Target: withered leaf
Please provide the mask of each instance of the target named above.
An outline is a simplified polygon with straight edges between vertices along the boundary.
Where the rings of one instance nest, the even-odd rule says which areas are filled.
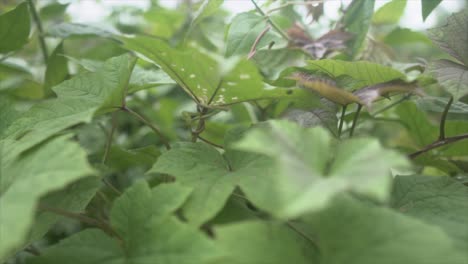
[[[352,36],[350,33],[339,30],[332,30],[328,32],[316,40],[309,36],[306,32],[300,25],[296,23],[287,32],[291,40],[291,46],[300,48],[310,54],[313,58],[317,59],[321,59],[332,53],[332,52],[342,50],[346,48],[346,42],[352,38]]]

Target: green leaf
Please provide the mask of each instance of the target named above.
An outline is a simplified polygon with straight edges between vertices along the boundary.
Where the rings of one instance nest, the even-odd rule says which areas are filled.
[[[216,107],[223,106],[246,101],[269,98],[279,98],[289,96],[300,96],[294,94],[298,91],[278,88],[268,88],[263,84],[262,79],[257,69],[253,63],[247,60],[243,60],[233,59],[226,61],[219,62],[207,55],[195,49],[185,47],[183,51],[172,48],[164,41],[154,38],[139,36],[134,38],[120,38],[126,48],[140,53],[156,63],[194,99],[198,103],[204,106]]]
[[[431,13],[442,1],[443,0],[421,0],[422,12],[422,13],[423,20],[427,20],[426,19]]]
[[[239,55],[246,56],[249,52],[255,41],[259,35],[268,25],[264,18],[252,12],[239,13],[234,17],[230,25],[226,41],[227,42],[225,55],[228,56]],[[277,44],[281,41],[282,38],[270,30],[261,38],[256,47],[258,50],[268,45],[273,41]]]
[[[468,94],[468,68],[460,64],[447,60],[443,59],[429,64],[427,71],[437,79],[440,85],[446,89],[449,93],[453,95],[455,101]]]
[[[423,96],[425,97],[419,98],[415,101],[418,107],[419,108],[425,111],[437,113],[443,113],[447,104],[448,104],[449,98],[445,97]],[[457,102],[453,102],[449,109],[449,113],[454,114],[458,114],[462,117],[465,117],[466,114],[468,114],[468,104],[459,101]]]
[[[180,184],[194,188],[194,190],[183,210],[184,216],[192,223],[196,225],[201,224],[215,216],[217,212],[221,209],[234,189],[238,180],[235,174],[230,172],[228,166],[220,153],[214,148],[202,143],[191,144],[185,143],[177,146],[162,155],[150,171],[173,175]]]
[[[415,144],[415,148],[423,147],[433,142],[437,137],[438,130],[436,126],[431,123],[425,113],[418,109],[416,105],[412,102],[404,102],[397,107],[396,112],[399,117],[401,122],[407,127],[409,134],[413,140]]]
[[[397,46],[406,44],[417,43],[421,43],[431,45],[432,43],[428,37],[423,33],[406,28],[402,28],[398,27],[385,36],[383,40],[386,44]]]
[[[446,146],[437,149],[437,154],[440,154],[440,156],[449,156],[455,157],[468,156],[468,140],[463,140],[453,144],[449,144]],[[446,121],[445,127],[446,137],[456,136],[468,133],[468,122],[465,120],[461,121]]]
[[[344,76],[348,76],[359,82],[359,88],[399,79],[406,79],[406,76],[401,72],[393,68],[365,61],[352,61],[354,62],[328,59],[324,59],[324,60],[308,61],[307,67],[299,68],[304,70],[324,73],[333,78],[336,78]],[[352,88],[358,88],[357,86]]]
[[[148,146],[140,148],[127,150],[122,148],[119,146],[112,146],[109,151],[107,160],[106,165],[115,169],[118,171],[123,171],[129,168],[136,167],[142,167],[146,169],[150,168],[158,158],[160,154],[159,150],[154,146]],[[103,153],[99,153],[99,157],[102,157]]]
[[[260,264],[278,264],[291,263],[304,264],[317,263],[318,257],[314,244],[304,238],[287,227],[277,223],[273,223],[257,221],[250,221],[226,225],[215,228],[216,238],[217,242],[228,252],[228,257],[223,263],[238,264],[249,264],[253,263]]]
[[[101,186],[101,180],[96,177],[88,177],[72,183],[62,189],[48,194],[39,201],[39,204],[44,208],[51,208],[60,209],[71,212],[82,213],[88,204]],[[35,221],[29,236],[28,242],[34,241],[40,239],[58,220],[63,219],[63,217],[51,212],[43,211],[38,211]]]
[[[0,233],[9,235],[2,237],[0,248],[0,258],[3,262],[8,255],[12,254],[11,250],[21,245],[26,238],[34,217],[34,210],[37,200],[43,195],[51,191],[57,190],[76,180],[90,175],[94,172],[87,163],[86,156],[83,150],[75,143],[68,141],[69,136],[61,136],[44,143],[39,147],[29,151],[19,158],[8,164],[0,164],[2,185],[0,191]]]
[[[0,39],[2,40],[0,43],[0,53],[5,53],[17,50],[24,46],[28,42],[30,30],[30,16],[27,2],[23,2],[14,9],[8,12],[4,13],[0,15]]]
[[[346,10],[342,20],[344,25],[348,32],[352,33],[354,36],[353,40],[351,40],[351,57],[355,58],[362,49],[364,41],[365,41],[372,17],[374,8],[375,0],[354,0]]]
[[[441,227],[447,234],[455,240],[454,246],[458,247],[465,255],[465,257],[468,261],[468,228],[466,224],[468,221],[468,188],[448,177],[409,176],[407,177],[396,177],[395,184],[391,203],[392,207],[407,215],[415,217],[427,223]]]
[[[225,0],[204,0],[203,2],[195,14],[191,23],[191,28],[193,28],[205,18],[214,14],[219,8],[224,1]]]
[[[331,110],[327,108],[319,108],[313,109],[308,111],[300,109],[290,109],[286,111],[286,112],[282,114],[282,118],[291,121],[295,122],[303,127],[309,127],[322,126],[328,129],[334,136],[338,136],[337,126],[338,120],[336,116],[336,112]]]
[[[404,12],[407,2],[407,0],[394,0],[392,1],[387,3],[378,9],[373,16],[372,21],[375,24],[394,24],[398,23],[400,19]]]
[[[466,263],[466,258],[456,250],[452,241],[440,228],[424,223],[411,217],[404,216],[386,208],[380,208],[346,197],[342,196],[332,202],[331,206],[320,212],[304,217],[303,230],[317,241],[322,256],[321,263],[328,264],[339,264],[343,263],[356,264],[373,264],[377,262],[381,264],[407,263],[416,264],[437,264],[444,263],[459,264]]]
[[[377,140],[366,138],[352,139],[340,142],[337,146],[324,128],[318,127],[306,129],[286,121],[271,121],[265,125],[252,130],[237,144],[238,149],[267,155],[275,159],[278,166],[277,177],[271,177],[275,187],[273,195],[277,196],[284,201],[288,201],[288,206],[277,205],[276,215],[285,218],[298,216],[306,212],[319,210],[324,208],[336,194],[348,190],[363,194],[375,199],[383,201],[389,197],[389,190],[391,182],[390,169],[405,167],[409,164],[403,156],[391,150],[383,149]],[[367,162],[372,159],[372,163]]]
[[[67,59],[65,58],[64,53],[63,42],[61,42],[54,50],[50,56],[48,61],[46,70],[45,74],[44,87],[44,91],[46,95],[52,95],[52,87],[60,83],[66,79],[69,76]]]
[[[212,263],[221,256],[221,252],[215,247],[214,243],[198,230],[182,223],[170,214],[184,202],[190,190],[174,184],[161,185],[151,190],[145,182],[138,182],[131,187],[120,197],[116,201],[111,212],[111,223],[121,238],[121,242],[96,229],[88,229],[63,240],[58,244],[47,249],[41,256],[31,259],[30,263],[65,263],[83,264],[96,263],[111,264],[134,263],[148,264],[153,263],[174,264]]]
[[[77,124],[90,121],[98,109],[102,110],[98,112],[114,111],[121,105],[134,61],[127,55],[113,58],[107,61],[101,69],[95,73],[87,73],[81,74],[54,87],[56,93],[59,98],[46,101],[36,104],[15,120],[1,136],[0,140],[2,160],[3,164],[7,164],[22,152],[32,147],[60,131]]]
[[[47,35],[52,37],[65,39],[72,37],[84,37],[95,36],[107,38],[113,38],[114,35],[110,32],[106,30],[96,27],[88,25],[75,23],[59,23],[61,24],[56,24],[49,27],[46,33]]]
[[[452,15],[447,19],[447,23],[443,26],[437,27],[429,30],[429,36],[435,44],[439,46],[443,50],[461,62],[466,66],[468,66],[468,35],[465,33],[468,32],[468,11],[465,9],[461,11]]]

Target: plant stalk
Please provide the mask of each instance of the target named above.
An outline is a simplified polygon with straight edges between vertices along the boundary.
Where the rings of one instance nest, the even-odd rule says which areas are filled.
[[[441,117],[439,132],[439,140],[441,140],[445,139],[445,125],[447,116],[450,108],[453,102],[453,96],[451,96],[447,104]]]
[[[43,57],[45,64],[49,63],[48,62],[48,52],[44,36],[44,33],[41,20],[38,14],[34,3],[33,0],[27,0],[28,4],[29,4],[33,19],[35,23],[38,30],[38,38]]]
[[[358,120],[361,110],[363,105],[359,104],[358,104],[356,113],[355,114],[352,125],[351,129],[349,133],[349,137],[351,138],[353,136],[354,130]]]
[[[340,137],[342,132],[344,120],[344,117],[346,113],[346,109],[347,107],[345,104],[342,108],[342,111],[339,123],[338,130],[338,137]]]
[[[169,142],[159,129],[150,122],[144,117],[140,114],[125,106],[121,108],[123,111],[127,112],[135,117],[151,129],[156,134],[159,136],[162,142],[165,146],[167,150],[170,150],[171,148]]]

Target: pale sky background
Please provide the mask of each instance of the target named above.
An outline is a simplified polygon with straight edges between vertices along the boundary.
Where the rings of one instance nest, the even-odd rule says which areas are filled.
[[[101,0],[100,2],[93,0],[74,0],[66,10],[71,16],[73,22],[82,23],[96,23],[100,21],[102,17],[109,14],[112,6],[123,6],[128,5],[145,9],[149,8],[150,0]],[[400,26],[421,30],[433,27],[437,21],[435,12],[446,12],[451,13],[459,11],[463,8],[465,0],[444,0],[427,19],[423,22],[421,14],[421,0],[407,0],[405,12],[400,22]],[[223,6],[228,10],[234,13],[244,12],[254,8],[250,0],[225,0]],[[325,0],[325,16],[330,19],[338,19],[338,10],[342,2],[348,3],[352,0]],[[175,7],[178,0],[161,0],[158,2],[167,7]],[[377,0],[375,10],[390,1],[391,0]],[[257,3],[262,4],[266,0],[257,0]],[[61,2],[69,2],[66,0],[61,0]]]

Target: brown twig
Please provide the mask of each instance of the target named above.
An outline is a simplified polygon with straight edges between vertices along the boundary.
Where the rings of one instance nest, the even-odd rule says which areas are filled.
[[[468,139],[468,134],[462,134],[460,135],[449,137],[445,137],[444,139],[440,139],[426,146],[422,149],[413,153],[409,154],[408,156],[411,160],[418,156],[433,149],[462,140],[467,139]]]
[[[40,210],[49,212],[69,218],[78,220],[78,221],[97,227],[101,229],[108,234],[117,238],[122,241],[122,239],[119,234],[117,234],[109,224],[103,221],[98,220],[87,216],[82,214],[72,212],[64,210],[59,208],[55,208],[40,204],[38,206],[39,211]]]
[[[268,24],[263,31],[258,35],[253,44],[251,48],[247,57],[247,59],[251,59],[256,53],[257,50],[256,49],[258,45],[261,40],[271,28],[270,24],[269,26]]]

